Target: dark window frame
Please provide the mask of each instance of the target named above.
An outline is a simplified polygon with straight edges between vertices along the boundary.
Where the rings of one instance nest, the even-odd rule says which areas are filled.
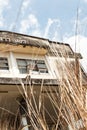
[[[9,70],[8,58],[6,57],[0,57],[0,70]]]
[[[32,70],[32,72],[38,72],[38,73],[48,73],[48,69],[44,60],[31,60],[31,59],[21,59],[21,58],[18,58],[16,60],[17,61],[18,69],[19,69],[19,71],[22,75],[23,73],[26,74],[26,73],[29,73],[29,70]],[[23,63],[23,64],[20,63]],[[24,64],[24,65],[23,65]]]

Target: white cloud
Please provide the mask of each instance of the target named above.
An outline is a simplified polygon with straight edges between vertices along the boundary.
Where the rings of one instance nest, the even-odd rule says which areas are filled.
[[[49,18],[47,24],[46,28],[45,29],[44,37],[47,37],[50,27],[53,23],[53,20]]]
[[[9,27],[9,30],[14,31],[16,26],[15,22],[13,23],[11,23]]]
[[[58,31],[60,27],[60,21],[57,19],[53,19],[49,18],[47,22],[46,26],[43,30],[41,29],[40,28],[40,24],[37,17],[33,14],[30,14],[27,18],[22,20],[20,24],[21,24],[20,31],[22,33],[29,33],[31,35],[40,36],[41,37],[48,38],[52,40],[56,40],[54,39],[58,40],[60,38],[59,33],[59,31]]]
[[[20,24],[21,24],[20,31],[20,32],[25,33],[30,31],[35,30],[37,29],[38,31],[39,25],[38,19],[34,16],[36,15],[30,14],[27,18],[27,19],[22,20]]]
[[[0,27],[3,27],[4,25],[4,19],[1,13],[0,16]]]
[[[52,29],[52,25],[53,27],[53,29],[56,24],[57,26],[56,30],[55,30],[56,32],[57,28],[61,27],[60,26],[60,21],[57,19],[53,19],[49,18],[45,29],[44,37],[50,37],[48,36],[50,31],[52,31],[54,31],[49,29]],[[57,31],[55,34],[56,37],[57,33]],[[54,32],[52,32],[52,33],[53,33]],[[54,37],[54,39],[55,39],[55,38]]]
[[[60,37],[57,31],[55,31],[55,32],[52,39],[54,41],[59,41]]]
[[[30,1],[31,0],[24,0],[22,6],[21,10],[22,12],[23,14],[25,10],[29,7]]]
[[[9,0],[2,0],[4,1],[0,0],[0,14],[3,10],[3,9],[9,5]]]
[[[87,2],[87,0],[84,0],[84,2]]]
[[[0,27],[3,27],[4,26],[4,22],[3,11],[7,8],[9,7],[9,0],[2,0],[4,1],[0,0]]]
[[[80,18],[72,20],[71,21],[72,25],[73,23],[73,32],[75,32],[77,28],[77,30],[77,34],[80,34],[84,35],[85,34],[87,30],[86,31],[87,25],[87,17],[82,17],[84,18]],[[80,15],[79,14],[79,16],[80,16]]]
[[[76,35],[78,36],[74,36],[64,39],[64,43],[65,42],[71,45],[72,48],[75,52],[75,43],[76,45],[76,51],[80,53],[81,53],[81,54],[83,58],[83,60],[81,60],[81,62],[83,66],[87,73],[87,37],[80,35]]]

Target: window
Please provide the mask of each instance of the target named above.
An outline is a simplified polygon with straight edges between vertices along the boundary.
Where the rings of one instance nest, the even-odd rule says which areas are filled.
[[[44,61],[45,60],[38,60],[24,59],[17,59],[17,62],[20,73],[29,73],[29,70],[32,70],[33,72],[36,71],[34,72],[44,73],[48,73],[48,70]]]
[[[45,63],[44,60],[37,60],[37,67],[39,72],[42,73],[48,73],[48,71]]]
[[[8,62],[7,58],[3,57],[0,57],[0,70],[8,70],[9,69]]]

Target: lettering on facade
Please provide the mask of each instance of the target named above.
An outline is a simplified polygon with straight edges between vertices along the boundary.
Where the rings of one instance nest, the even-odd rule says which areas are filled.
[[[14,39],[14,40],[15,43],[19,43],[26,44],[26,40],[18,39]]]
[[[0,41],[3,42],[12,42],[17,43],[26,44],[26,40],[22,39],[12,39],[4,37],[0,37]]]

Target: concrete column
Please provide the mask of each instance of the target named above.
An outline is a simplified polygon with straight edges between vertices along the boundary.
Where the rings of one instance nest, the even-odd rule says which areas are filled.
[[[22,121],[23,130],[30,130],[28,126],[27,120],[26,116],[22,116],[21,123]]]
[[[21,119],[21,123],[23,128],[21,129],[26,130],[30,130],[29,124],[30,126],[30,124],[27,120],[27,105],[25,99],[22,97],[20,101],[20,109]]]
[[[13,76],[17,76],[19,72],[17,65],[17,63],[14,56],[13,52],[10,52],[10,67],[11,69],[10,70],[13,75]]]

